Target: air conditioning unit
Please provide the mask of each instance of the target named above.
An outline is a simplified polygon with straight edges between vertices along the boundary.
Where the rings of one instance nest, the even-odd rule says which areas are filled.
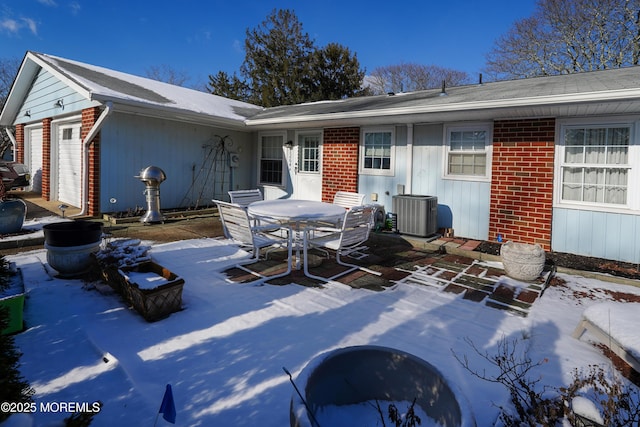
[[[437,233],[437,206],[438,204],[436,196],[413,195],[397,195],[392,197],[393,212],[397,214],[397,228],[400,233],[422,237],[426,237]]]

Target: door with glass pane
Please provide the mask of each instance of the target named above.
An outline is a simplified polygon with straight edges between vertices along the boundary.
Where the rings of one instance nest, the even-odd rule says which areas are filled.
[[[301,132],[296,134],[296,142],[293,151],[293,171],[294,182],[292,198],[298,199],[315,200],[321,200],[322,196],[322,167],[321,163],[322,155],[321,151],[322,147],[322,134],[319,130],[315,132]]]

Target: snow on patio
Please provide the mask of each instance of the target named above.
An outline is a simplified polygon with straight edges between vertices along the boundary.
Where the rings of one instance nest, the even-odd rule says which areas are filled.
[[[468,339],[479,349],[493,356],[501,339],[519,339],[533,361],[548,360],[542,365],[543,384],[558,386],[569,381],[573,369],[595,364],[609,366],[608,360],[591,344],[570,337],[586,308],[607,299],[607,290],[640,294],[640,289],[574,276],[559,274],[567,285],[552,287],[534,304],[526,318],[469,301],[457,294],[406,281],[381,292],[357,289],[333,282],[320,289],[295,285],[278,286],[230,283],[221,272],[248,255],[222,240],[196,239],[151,246],[152,259],[184,278],[183,310],[151,324],[125,305],[117,294],[101,291],[78,280],[52,278],[46,268],[46,251],[38,250],[6,257],[22,269],[28,296],[24,313],[28,329],[14,338],[22,353],[21,372],[36,390],[35,402],[102,402],[104,406],[91,426],[136,425],[154,426],[166,384],[172,384],[177,413],[176,426],[289,426],[289,403],[293,388],[282,368],[286,367],[295,377],[313,357],[329,350],[352,345],[372,344],[397,348],[420,357],[436,367],[469,401],[478,426],[492,425],[498,416],[495,404],[505,404],[509,398],[503,387],[477,379],[462,367],[452,354],[468,356],[471,366],[490,371],[492,367],[469,346]],[[67,414],[38,412],[33,415],[34,425],[57,425]],[[576,299],[575,295],[596,292],[598,299]]]

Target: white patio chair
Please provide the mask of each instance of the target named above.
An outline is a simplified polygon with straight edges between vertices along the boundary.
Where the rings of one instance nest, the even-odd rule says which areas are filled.
[[[357,206],[361,206],[364,204],[365,194],[359,193],[350,192],[342,191],[337,191],[334,196],[333,204],[345,207],[347,209]]]
[[[227,238],[241,247],[252,250],[252,258],[235,266],[260,277],[266,277],[270,279],[284,276],[290,274],[292,267],[292,232],[291,228],[277,224],[270,223],[262,226],[253,226],[247,212],[247,208],[239,205],[216,200],[213,201],[217,204],[224,234]],[[268,276],[263,276],[249,269],[244,268],[242,264],[248,264],[257,261],[260,256],[260,250],[264,248],[270,248],[270,250],[286,247],[288,251],[287,262],[287,271],[276,275]],[[273,230],[276,228],[286,231],[286,237],[282,237],[266,233]],[[264,257],[267,257],[269,250]]]
[[[236,190],[228,191],[230,198],[230,202],[233,204],[237,204],[241,206],[247,206],[251,203],[257,201],[263,201],[263,196],[260,189],[251,189],[249,190]]]
[[[325,281],[334,279],[357,269],[376,275],[380,275],[381,273],[354,264],[350,264],[343,261],[340,257],[349,255],[364,249],[362,246],[368,239],[373,223],[373,215],[375,208],[372,206],[355,206],[346,212],[340,228],[320,228],[322,235],[313,234],[319,229],[313,227],[305,229],[303,241],[304,274],[310,277]],[[314,275],[309,272],[308,267],[308,250],[316,248],[328,253],[325,248],[336,252],[336,259],[337,263],[350,268],[345,271],[328,278]]]

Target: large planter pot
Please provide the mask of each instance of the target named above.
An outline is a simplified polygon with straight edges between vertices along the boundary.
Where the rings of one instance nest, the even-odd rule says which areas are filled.
[[[545,252],[538,244],[529,244],[513,242],[509,241],[501,246],[501,257],[504,268],[507,275],[517,280],[532,281],[538,278],[544,269],[545,259]]]
[[[51,246],[61,247],[80,246],[101,241],[103,225],[102,223],[82,220],[68,221],[52,223],[44,225],[43,228],[45,243]]]
[[[182,309],[182,296],[184,280],[164,267],[151,261],[146,261],[130,266],[123,267],[117,270],[120,277],[118,286],[124,298],[149,322],[160,320]]]
[[[26,209],[27,211],[26,203],[20,199],[15,199],[11,200],[0,201],[0,234],[11,234],[20,232],[22,228],[26,215]]]
[[[102,223],[87,221],[68,221],[48,224],[43,227],[45,242],[44,246],[47,250],[47,263],[58,272],[60,276],[70,278],[79,276],[89,271],[93,264],[92,254],[96,253],[100,248],[102,236]]]
[[[303,369],[296,382],[296,386],[303,398],[294,390],[290,405],[290,426],[295,427],[316,427],[318,416],[322,417],[322,411],[328,407],[343,407],[376,401],[411,402],[415,399],[415,404],[440,426],[476,426],[475,421],[467,403],[457,388],[451,387],[437,369],[425,361],[408,353],[393,348],[374,346],[355,346],[335,350],[314,359]]]

